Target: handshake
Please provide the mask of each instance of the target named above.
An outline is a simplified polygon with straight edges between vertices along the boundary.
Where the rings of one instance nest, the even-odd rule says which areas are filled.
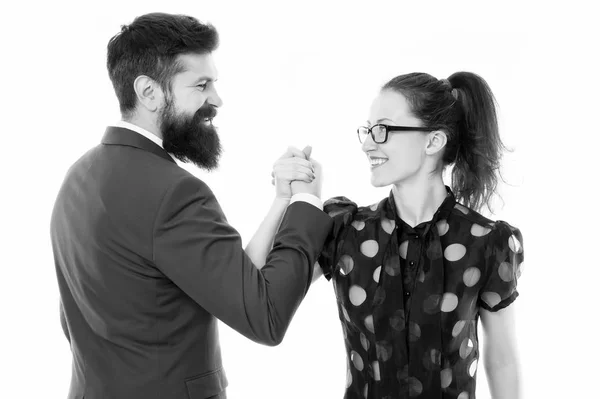
[[[322,168],[320,164],[310,157],[312,149],[309,145],[302,150],[290,146],[287,151],[273,164],[272,183],[276,188],[276,197],[288,200],[295,194],[302,193],[311,194],[321,198],[322,174]]]

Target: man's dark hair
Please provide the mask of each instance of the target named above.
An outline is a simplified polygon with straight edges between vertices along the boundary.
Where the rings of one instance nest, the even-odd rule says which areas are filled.
[[[141,75],[148,76],[157,82],[165,92],[169,92],[173,76],[182,71],[183,67],[177,60],[178,56],[184,54],[204,54],[213,52],[218,46],[218,33],[212,25],[199,22],[196,18],[184,15],[175,15],[163,13],[152,13],[137,17],[131,24],[122,26],[121,32],[114,36],[109,42],[107,48],[107,68],[120,105],[120,110],[123,116],[127,118],[136,108],[136,95],[133,84],[136,78]]]

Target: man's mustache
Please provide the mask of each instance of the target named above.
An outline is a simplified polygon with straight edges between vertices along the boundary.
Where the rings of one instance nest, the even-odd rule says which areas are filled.
[[[196,112],[195,118],[199,118],[203,119],[207,118],[211,119],[217,116],[217,107],[212,105],[204,105],[200,108]]]

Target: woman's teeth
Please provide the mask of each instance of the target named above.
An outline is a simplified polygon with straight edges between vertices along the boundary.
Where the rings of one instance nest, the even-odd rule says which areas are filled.
[[[370,161],[371,165],[374,166],[379,166],[387,162],[387,159],[377,158],[371,158]]]

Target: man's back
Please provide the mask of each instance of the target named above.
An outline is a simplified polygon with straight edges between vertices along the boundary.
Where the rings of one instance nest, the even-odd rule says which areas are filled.
[[[52,238],[62,303],[67,316],[74,359],[75,380],[85,379],[70,397],[83,397],[79,387],[85,386],[98,397],[180,397],[177,391],[186,387],[181,383],[185,379],[208,372],[214,373],[207,383],[215,385],[218,393],[226,384],[224,374],[219,372],[221,361],[215,318],[196,303],[160,271],[153,262],[153,224],[166,191],[177,177],[189,173],[172,162],[143,149],[122,145],[100,145],[87,153],[69,170],[58,196],[52,219]],[[120,381],[116,386],[109,383],[116,380]],[[140,386],[147,392],[143,395]],[[86,397],[95,397],[86,392]]]
[[[65,333],[71,344],[74,360],[69,398],[144,398],[224,398],[227,381],[222,367],[216,320],[220,320],[253,341],[268,345],[280,343],[310,284],[313,266],[332,225],[332,219],[315,206],[301,201],[288,206],[263,269],[258,270],[243,250],[239,233],[228,224],[214,195],[204,183],[179,167],[161,147],[139,134],[128,129],[112,127],[107,130],[101,145],[91,150],[71,167],[58,194],[51,221],[51,235],[61,299],[61,319]]]

